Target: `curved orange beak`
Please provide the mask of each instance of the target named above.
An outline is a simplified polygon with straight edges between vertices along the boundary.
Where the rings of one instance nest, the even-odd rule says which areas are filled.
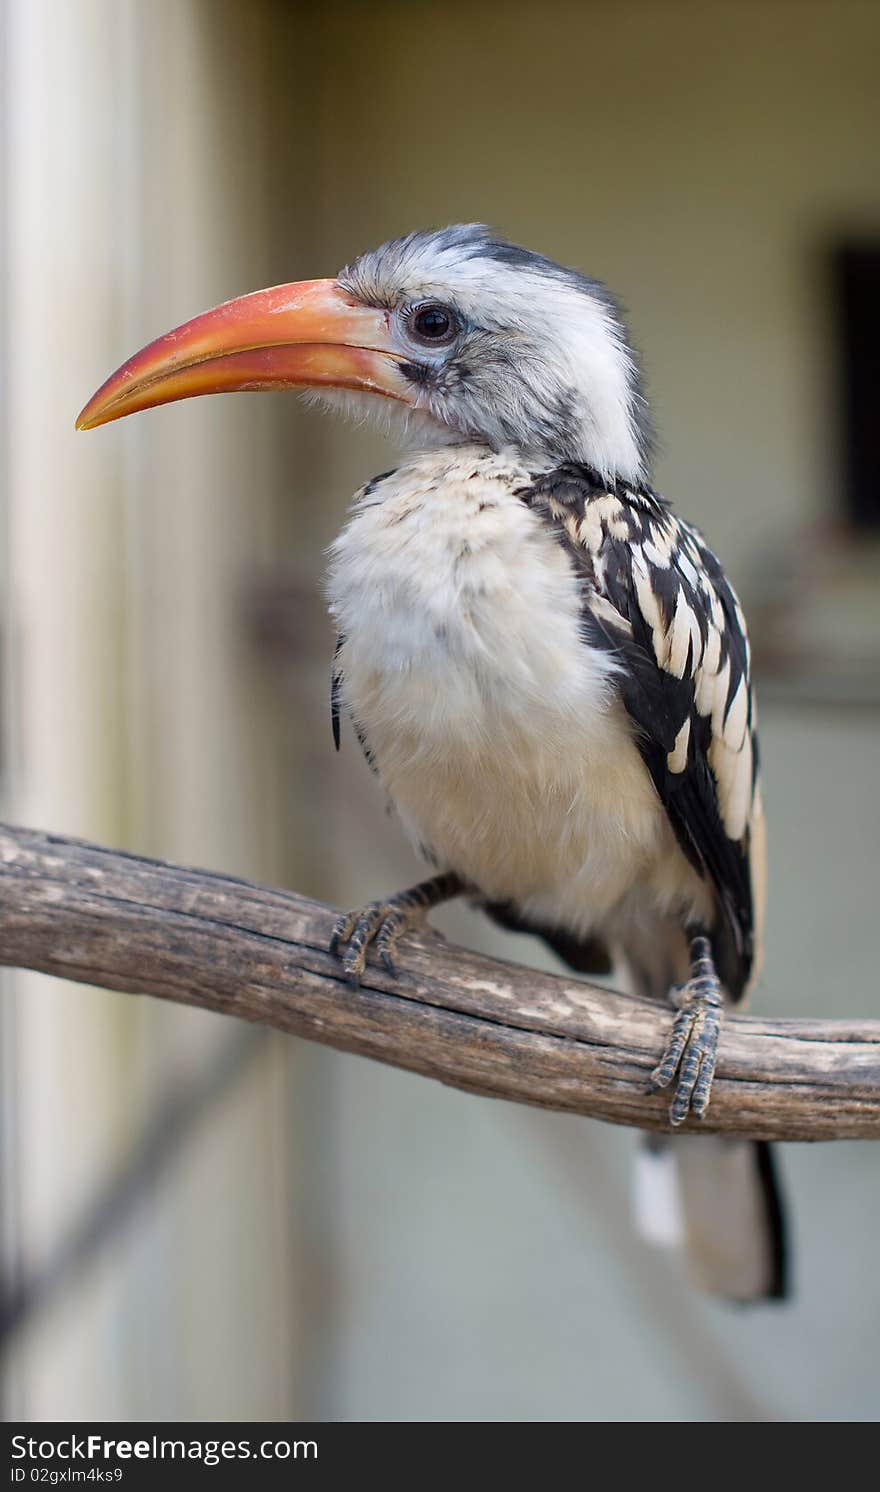
[[[413,389],[398,367],[405,358],[392,352],[387,312],[359,305],[338,288],[334,280],[326,279],[282,285],[240,297],[198,316],[145,347],[111,375],[80,412],[75,428],[87,430],[153,406],[207,394],[287,388],[329,387],[375,393],[404,402],[412,402]]]

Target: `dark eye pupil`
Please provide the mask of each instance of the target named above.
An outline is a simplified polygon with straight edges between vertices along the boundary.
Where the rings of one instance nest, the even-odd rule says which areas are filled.
[[[416,313],[413,323],[414,329],[418,335],[426,340],[433,341],[443,340],[448,337],[453,329],[453,322],[450,313],[438,305],[423,308]]]

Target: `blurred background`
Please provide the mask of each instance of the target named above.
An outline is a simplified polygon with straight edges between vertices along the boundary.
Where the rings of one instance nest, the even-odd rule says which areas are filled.
[[[394,459],[380,436],[302,409],[292,395],[193,401],[78,437],[72,421],[89,394],[135,348],[205,307],[271,282],[331,274],[359,251],[413,227],[475,219],[606,280],[627,304],[662,436],[657,483],[708,534],[745,601],[755,636],[771,846],[769,951],[755,1007],[770,1014],[877,1015],[877,724],[880,695],[878,352],[880,345],[880,8],[871,0],[649,0],[296,3],[292,0],[0,0],[0,579],[2,583],[2,812],[8,819],[285,885],[346,907],[413,881],[419,871],[349,735],[333,755],[327,702],[332,635],[321,597],[322,560],[355,488]],[[876,1419],[880,1408],[879,1149],[851,1144],[782,1148],[794,1230],[796,1300],[790,1307],[736,1312],[693,1295],[672,1261],[635,1241],[629,1226],[630,1133],[451,1092],[421,1079],[189,1010],[4,971],[0,996],[0,1254],[3,1286],[2,1405],[7,1418],[657,1420]],[[450,936],[537,963],[539,951],[455,910],[436,918]]]

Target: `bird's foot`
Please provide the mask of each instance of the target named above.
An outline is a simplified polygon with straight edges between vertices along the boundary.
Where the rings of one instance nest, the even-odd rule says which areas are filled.
[[[452,872],[435,877],[384,901],[376,901],[340,916],[334,926],[329,945],[330,953],[341,957],[346,975],[355,985],[359,984],[365,969],[368,949],[373,943],[385,968],[392,976],[396,975],[396,954],[398,942],[405,932],[422,920],[431,908],[459,894],[463,885]]]
[[[670,1111],[670,1124],[679,1127],[690,1114],[700,1120],[705,1114],[709,1103],[715,1068],[723,1005],[721,986],[714,968],[709,940],[703,934],[693,939],[691,947],[691,974],[688,982],[672,991],[671,1000],[678,1012],[663,1057],[651,1075],[647,1092],[652,1093],[667,1087],[676,1079]]]
[[[423,915],[423,910],[405,905],[404,896],[371,903],[340,916],[333,929],[329,946],[330,953],[341,957],[345,973],[353,983],[358,984],[364,972],[369,944],[374,943],[385,968],[393,975],[396,971],[395,956],[397,943],[404,931]]]

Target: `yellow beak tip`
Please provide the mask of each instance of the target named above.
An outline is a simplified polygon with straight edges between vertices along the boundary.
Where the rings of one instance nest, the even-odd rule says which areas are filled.
[[[105,421],[101,419],[99,414],[95,415],[89,413],[90,404],[87,404],[80,412],[77,416],[75,422],[75,429],[77,432],[95,429]]]

